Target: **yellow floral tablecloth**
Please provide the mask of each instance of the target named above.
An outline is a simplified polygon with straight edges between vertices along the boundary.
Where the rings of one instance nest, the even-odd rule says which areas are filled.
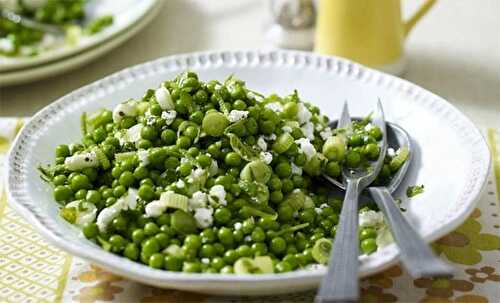
[[[240,298],[218,297],[171,290],[162,290],[132,282],[105,271],[79,258],[71,256],[49,245],[19,216],[9,207],[2,181],[0,183],[0,302],[83,302],[87,303],[100,302],[177,302],[181,303],[196,302],[313,302],[314,291],[303,293],[260,298]],[[456,230],[433,244],[436,251],[445,260],[454,266],[456,274],[452,279],[413,279],[398,265],[362,281],[362,302],[500,302],[500,222],[498,216],[500,212],[496,190],[500,187],[500,131],[489,129],[487,135],[494,157],[494,168],[485,192],[471,216]],[[13,138],[22,125],[23,119],[0,118],[0,180],[3,180],[3,170],[5,155]]]

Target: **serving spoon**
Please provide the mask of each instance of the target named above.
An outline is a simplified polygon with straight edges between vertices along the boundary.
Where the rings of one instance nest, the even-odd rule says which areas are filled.
[[[380,100],[377,102],[377,108],[371,122],[374,125],[378,126],[382,132],[382,139],[380,144],[380,153],[376,161],[370,163],[370,169],[352,169],[344,167],[342,172],[345,195],[338,226],[332,249],[331,248],[328,270],[322,281],[321,285],[315,300],[316,303],[355,301],[359,298],[358,261],[359,250],[358,231],[358,210],[359,196],[363,190],[373,182],[382,168],[387,146],[386,138],[387,139],[384,115]],[[348,109],[347,103],[344,104],[340,120],[338,123],[338,128],[346,128],[351,126],[351,121]]]
[[[446,264],[435,255],[427,244],[408,222],[402,214],[394,199],[391,194],[398,188],[405,176],[411,163],[414,151],[413,147],[409,134],[401,127],[394,123],[386,122],[387,142],[388,146],[396,150],[403,147],[409,148],[409,156],[402,166],[393,177],[387,186],[371,186],[367,189],[375,202],[386,218],[394,238],[400,250],[402,262],[410,274],[414,277],[424,277],[447,276],[453,275],[453,268]],[[346,186],[341,182],[328,176],[324,176],[327,180],[345,191]],[[337,127],[337,121],[330,123],[330,127]],[[354,120],[363,120],[360,118],[354,118]]]

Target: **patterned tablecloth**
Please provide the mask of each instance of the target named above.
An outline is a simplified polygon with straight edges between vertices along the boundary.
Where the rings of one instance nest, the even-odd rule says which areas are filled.
[[[158,289],[127,280],[103,270],[79,258],[70,255],[48,244],[19,216],[9,206],[3,186],[0,181],[0,302],[110,302],[208,302],[313,302],[314,291],[289,295],[258,298],[238,298],[218,297],[172,290]],[[496,189],[500,187],[500,131],[489,129],[487,135],[494,157],[494,168],[485,192],[470,217],[456,230],[434,243],[433,247],[440,256],[455,267],[456,275],[450,279],[413,279],[398,265],[362,281],[362,302],[500,302],[500,239],[499,202]],[[22,125],[22,119],[0,118],[0,180],[3,180],[3,170],[5,155],[13,138]]]

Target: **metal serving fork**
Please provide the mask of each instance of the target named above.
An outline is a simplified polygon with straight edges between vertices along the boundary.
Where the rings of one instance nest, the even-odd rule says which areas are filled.
[[[376,161],[371,163],[370,169],[358,169],[354,170],[344,167],[342,172],[343,178],[343,182],[346,186],[346,192],[340,216],[338,227],[329,262],[328,271],[323,278],[319,291],[315,299],[316,303],[356,301],[359,297],[358,264],[359,251],[358,230],[358,201],[361,191],[371,184],[379,173],[382,167],[387,147],[387,140],[385,120],[382,106],[379,99],[371,124],[378,126],[381,130],[383,135],[380,145],[380,154]],[[342,113],[338,125],[339,128],[346,128],[351,126],[351,120],[348,109],[347,103],[344,103]]]

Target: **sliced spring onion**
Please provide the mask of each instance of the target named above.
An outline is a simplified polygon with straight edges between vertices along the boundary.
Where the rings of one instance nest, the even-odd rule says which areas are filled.
[[[283,133],[277,138],[272,147],[275,152],[279,154],[283,153],[288,150],[293,143],[294,143],[294,139],[290,134],[285,132],[286,133]]]
[[[344,159],[346,152],[346,140],[344,135],[338,135],[330,137],[326,140],[324,144],[322,149],[322,153],[330,160],[338,161],[342,161]]]
[[[249,206],[244,206],[240,209],[240,213],[250,216],[255,216],[265,218],[270,218],[271,220],[275,220],[278,218],[278,214],[276,212],[272,213],[268,213],[253,207]]]
[[[99,148],[95,148],[94,151],[96,155],[99,162],[103,169],[107,169],[111,167],[111,164],[109,160],[103,151]]]
[[[257,204],[264,205],[266,205],[269,199],[269,191],[268,187],[264,184],[257,182],[253,181],[253,182],[242,180],[241,179],[238,183],[239,187],[249,196],[251,197],[251,200]]]
[[[176,231],[181,234],[185,234],[183,235],[195,233],[197,232],[197,223],[193,216],[190,214],[184,211],[180,210],[176,210],[171,216],[171,227]]]
[[[252,259],[247,257],[242,257],[237,260],[234,264],[234,270],[235,274],[250,274],[254,273],[257,269],[254,265],[254,263]]]
[[[117,162],[121,162],[132,159],[137,156],[137,153],[135,152],[126,152],[122,153],[119,153],[115,154],[115,159]]]
[[[280,231],[275,233],[276,236],[279,236],[285,234],[294,232],[305,228],[309,226],[309,223],[302,223],[304,224],[300,224],[293,226],[289,227],[285,229],[280,230]]]
[[[268,256],[258,256],[253,259],[246,257],[242,257],[237,260],[234,264],[234,272],[237,274],[258,274],[273,273],[273,264],[272,259]]]
[[[87,135],[87,113],[85,112],[84,111],[81,115],[80,121],[81,125],[81,129],[83,136]]]
[[[407,146],[403,147],[401,147],[395,157],[393,158],[392,159],[390,163],[390,168],[392,172],[394,172],[398,170],[404,163],[408,158],[409,156],[409,150]]]
[[[73,171],[80,170],[84,168],[93,167],[97,167],[99,166],[99,162],[96,154],[93,150],[92,152],[77,154],[73,156],[69,157],[66,158],[64,164],[66,169]]]
[[[160,200],[166,208],[169,208],[180,209],[186,212],[188,211],[188,197],[187,197],[183,195],[172,192],[168,191],[170,192],[165,192],[161,194]]]
[[[300,190],[296,190],[294,191],[288,195],[284,203],[288,203],[295,211],[297,211],[303,208],[304,208],[306,199],[307,196],[301,191]]]
[[[172,256],[178,257],[182,257],[183,255],[182,248],[178,245],[174,244],[170,244],[168,247],[163,250],[163,253],[165,253]]]
[[[261,160],[255,160],[246,164],[242,170],[240,174],[240,178],[247,181],[255,181],[264,184],[268,182],[272,175],[272,169],[265,163]]]
[[[256,153],[253,149],[242,142],[237,135],[228,132],[227,136],[228,136],[230,140],[230,144],[233,150],[241,156],[244,160],[249,161],[257,160],[258,158],[257,154]]]
[[[321,264],[326,264],[328,261],[331,249],[332,249],[332,244],[331,240],[325,238],[321,238],[316,241],[314,245],[311,253],[314,260]]]
[[[177,134],[178,139],[181,136],[182,132],[190,126],[192,126],[196,127],[197,131],[197,134],[193,141],[195,143],[197,143],[199,139],[200,135],[200,129],[196,123],[189,121],[184,121],[179,125],[178,129]]]

